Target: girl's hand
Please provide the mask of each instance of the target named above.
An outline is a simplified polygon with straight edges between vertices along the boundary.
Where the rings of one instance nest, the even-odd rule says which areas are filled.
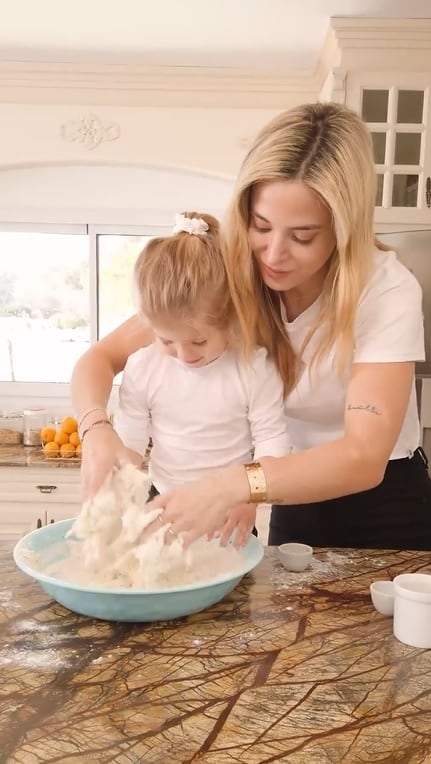
[[[226,545],[234,532],[235,534],[233,546],[236,548],[245,546],[252,532],[256,519],[256,509],[257,505],[244,503],[237,506],[227,512],[227,518],[220,534],[220,542],[222,546]]]
[[[249,497],[249,487],[245,471],[241,465],[235,465],[226,469],[211,473],[202,479],[179,486],[162,494],[149,503],[146,508],[150,510],[158,508],[163,510],[160,519],[163,523],[171,523],[171,529],[174,534],[185,533],[184,542],[186,546],[204,534],[211,536],[218,531],[222,530],[228,518],[228,512],[244,501]]]
[[[117,465],[130,460],[128,451],[114,429],[109,426],[100,426],[88,431],[82,443],[81,480],[81,490],[82,498],[86,499],[92,496],[97,492],[113,469]]]

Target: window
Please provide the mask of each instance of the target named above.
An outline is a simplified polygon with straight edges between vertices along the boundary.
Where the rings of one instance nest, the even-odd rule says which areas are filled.
[[[76,361],[95,339],[105,335],[134,312],[132,288],[132,272],[136,257],[153,235],[167,233],[170,229],[116,232],[111,226],[99,230],[90,226],[78,226],[62,230],[30,230],[28,225],[13,231],[9,225],[9,230],[0,230],[0,382],[68,383]]]
[[[132,276],[134,263],[147,242],[151,240],[151,236],[103,234],[97,236],[98,288],[98,337],[103,337],[135,312],[132,290]]]

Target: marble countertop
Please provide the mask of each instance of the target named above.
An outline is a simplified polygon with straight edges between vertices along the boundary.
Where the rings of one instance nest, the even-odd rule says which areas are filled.
[[[373,611],[368,589],[371,580],[390,578],[403,571],[431,570],[430,552],[324,550],[315,555],[311,571],[290,574],[281,567],[272,548],[266,548],[264,560],[224,601],[201,613],[168,623],[142,624],[107,623],[78,616],[51,601],[38,585],[14,567],[10,543],[0,542],[0,657],[1,663],[0,760],[10,763],[73,762],[157,764],[192,762],[219,764],[286,762],[290,764],[377,762],[431,762],[431,651],[409,648],[392,636],[392,620]]]
[[[77,457],[65,458],[47,458],[44,454],[41,447],[29,447],[21,445],[0,445],[0,466],[17,466],[44,467],[55,468],[59,467],[63,468],[79,468],[81,461]]]

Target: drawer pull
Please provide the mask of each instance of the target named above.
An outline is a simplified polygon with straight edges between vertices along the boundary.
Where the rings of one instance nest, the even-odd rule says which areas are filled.
[[[56,490],[58,486],[54,485],[37,485],[36,487],[40,492],[45,494],[49,494]]]

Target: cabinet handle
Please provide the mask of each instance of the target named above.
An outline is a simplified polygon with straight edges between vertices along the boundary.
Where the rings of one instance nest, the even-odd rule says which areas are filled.
[[[426,203],[428,208],[430,208],[431,206],[431,178],[427,176],[426,183]]]
[[[49,494],[56,490],[58,486],[54,485],[37,485],[36,487],[40,492],[45,494]]]

